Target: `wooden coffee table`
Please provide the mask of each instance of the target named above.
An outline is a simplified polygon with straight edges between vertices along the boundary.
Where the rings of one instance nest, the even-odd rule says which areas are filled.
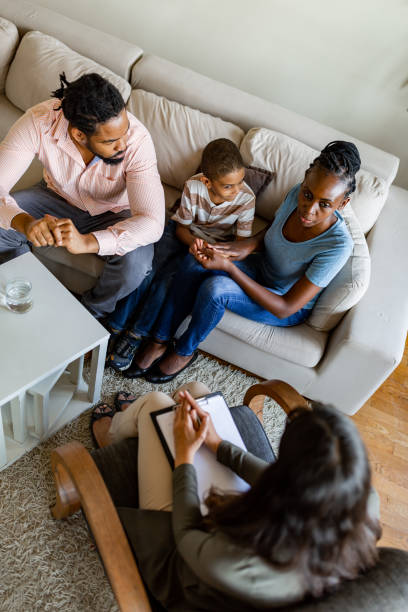
[[[5,285],[11,278],[24,277],[32,281],[33,305],[31,310],[23,314],[17,314],[8,310],[3,303],[0,307],[0,471],[66,424],[99,400],[109,333],[30,252],[0,266],[0,292],[4,294]],[[92,350],[89,386],[83,381],[84,354]]]

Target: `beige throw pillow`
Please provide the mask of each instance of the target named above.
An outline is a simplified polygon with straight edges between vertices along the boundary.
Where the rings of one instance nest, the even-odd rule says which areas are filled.
[[[126,103],[129,97],[131,88],[128,82],[108,69],[77,53],[56,39],[37,31],[27,33],[22,39],[8,73],[6,81],[6,95],[13,104],[24,111],[42,101],[49,99],[52,91],[56,90],[59,86],[59,74],[65,71],[68,81],[75,80],[84,74],[95,72],[99,74],[117,87]]]
[[[258,214],[271,221],[277,209],[290,189],[295,185],[303,180],[305,172],[311,163],[317,156],[319,152],[301,142],[275,131],[264,128],[252,128],[245,136],[241,144],[241,151],[245,164],[260,167],[276,173],[274,179],[257,199],[256,209]],[[365,234],[371,229],[379,215],[388,195],[389,186],[385,180],[375,176],[364,170],[360,170],[356,176],[356,190],[351,199],[350,204],[356,214],[362,230]]]
[[[320,295],[306,324],[320,331],[328,331],[335,327],[346,313],[361,300],[369,286],[371,265],[369,251],[365,238],[358,221],[351,207],[347,206],[342,213],[350,234],[353,240],[354,245],[352,253],[344,266]]]
[[[12,59],[19,40],[18,32],[15,24],[1,17],[0,18],[0,93],[4,92],[6,78],[10,63]]]
[[[195,174],[196,170],[200,163],[203,148],[211,141],[218,138],[227,138],[231,140],[239,147],[241,143],[244,133],[242,129],[233,124],[146,91],[138,89],[132,91],[127,107],[145,126],[150,132],[155,146],[160,176],[163,182],[178,189],[182,189],[186,180]]]

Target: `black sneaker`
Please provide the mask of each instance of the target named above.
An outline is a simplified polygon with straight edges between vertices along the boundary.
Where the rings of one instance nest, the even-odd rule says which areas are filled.
[[[127,333],[119,338],[116,343],[113,351],[108,355],[108,365],[114,369],[119,371],[123,371],[129,368],[136,352],[140,345],[142,338],[136,338]]]

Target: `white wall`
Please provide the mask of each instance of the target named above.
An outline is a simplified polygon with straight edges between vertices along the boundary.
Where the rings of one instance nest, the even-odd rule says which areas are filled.
[[[39,4],[139,45],[147,52],[154,53],[306,115],[395,154],[402,159],[396,183],[408,188],[408,149],[407,145],[408,119],[408,5],[406,0],[228,0],[40,0],[33,0]]]

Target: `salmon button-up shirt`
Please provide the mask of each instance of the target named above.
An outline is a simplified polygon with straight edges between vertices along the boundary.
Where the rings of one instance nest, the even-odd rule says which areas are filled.
[[[60,104],[58,100],[53,99],[41,103],[29,109],[12,127],[0,146],[0,227],[10,230],[12,218],[23,212],[9,192],[26,170],[36,155],[44,166],[43,175],[48,187],[72,205],[94,216],[109,211],[118,212],[129,208],[132,216],[105,229],[92,232],[99,244],[99,255],[122,255],[140,246],[156,242],[162,234],[165,216],[164,195],[158,172],[154,146],[148,130],[131,114],[127,113],[129,121],[128,143],[124,160],[116,165],[108,165],[96,157],[87,165],[68,134],[68,123],[61,110],[56,110]]]

